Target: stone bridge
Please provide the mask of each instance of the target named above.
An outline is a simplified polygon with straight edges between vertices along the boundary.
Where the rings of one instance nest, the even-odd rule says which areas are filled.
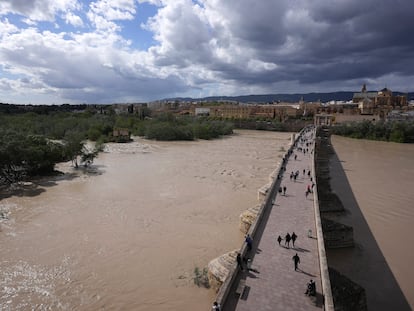
[[[309,127],[302,130],[296,138],[292,138],[292,144],[279,165],[273,181],[268,190],[264,193],[265,197],[260,207],[256,218],[249,228],[247,232],[253,239],[253,246],[250,251],[244,243],[240,250],[243,270],[234,263],[219,290],[216,299],[223,311],[280,310],[286,311],[315,310],[334,310],[328,267],[326,258],[316,185],[314,155],[316,127]],[[305,295],[307,283],[312,279],[316,282],[316,296]],[[294,245],[286,243],[285,236],[294,232],[298,236]],[[293,257],[297,254],[301,260],[295,271]],[[277,239],[279,235],[283,238],[279,246]],[[290,176],[297,173],[296,178]],[[282,192],[286,186],[286,193]]]

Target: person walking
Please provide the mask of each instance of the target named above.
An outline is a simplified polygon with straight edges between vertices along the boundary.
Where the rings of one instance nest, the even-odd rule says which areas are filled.
[[[283,194],[285,197],[287,188],[286,186],[283,186]]]
[[[287,243],[288,249],[290,247],[289,242],[290,244],[291,237],[289,233],[287,233],[285,237],[285,247]]]
[[[295,247],[295,242],[297,238],[297,236],[294,231],[291,236],[291,237],[293,248]]]
[[[296,272],[298,268],[298,266],[299,262],[300,264],[300,259],[297,253],[292,257],[292,259],[294,262],[294,268]]]
[[[277,240],[279,244],[279,247],[282,240],[281,236],[279,235],[277,239]]]
[[[245,241],[247,245],[248,251],[251,251],[252,249],[252,245],[253,241],[249,234],[247,234],[245,238]]]
[[[236,259],[238,267],[242,270],[240,271],[244,271],[242,259],[240,253],[237,253],[237,255]]]

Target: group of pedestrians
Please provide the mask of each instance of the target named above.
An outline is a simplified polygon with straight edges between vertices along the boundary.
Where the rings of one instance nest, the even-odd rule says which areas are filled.
[[[286,196],[287,187],[285,186],[281,187],[283,186],[280,186],[278,192],[282,195]]]
[[[297,179],[299,175],[299,170],[298,170],[295,172],[292,171],[290,175],[290,180],[296,182]]]
[[[312,184],[310,184],[308,185],[305,193],[305,197],[307,198],[309,194],[313,193],[313,189],[315,185],[312,181]]]
[[[287,233],[285,236],[284,241],[285,239],[285,247],[290,248],[290,242],[292,242],[293,249],[295,246],[295,242],[297,238],[297,234],[296,236],[295,232],[292,232],[292,234]],[[277,239],[279,246],[281,245],[281,241],[284,239],[279,235]]]
[[[240,270],[243,271],[244,271],[244,267],[245,263],[247,266],[248,271],[250,267],[249,267],[248,263],[252,260],[246,257],[242,258],[240,253],[238,251],[236,258],[237,265]],[[247,251],[250,252],[252,250],[253,244],[253,240],[249,234],[248,233],[245,237],[245,242],[247,247]]]
[[[290,248],[290,242],[292,242],[292,245],[294,249],[295,247],[295,242],[297,238],[297,236],[294,231],[292,234],[287,233],[285,236],[284,241],[285,239],[285,247]],[[294,260],[294,264],[295,272],[298,268],[298,264],[300,263],[300,259],[297,253],[292,257],[293,262]],[[281,241],[284,239],[279,235],[277,239],[279,246],[281,246]]]

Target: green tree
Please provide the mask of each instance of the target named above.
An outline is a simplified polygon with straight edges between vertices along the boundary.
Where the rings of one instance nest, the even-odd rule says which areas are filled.
[[[77,168],[78,166],[78,155],[79,157],[82,153],[82,149],[84,148],[84,138],[82,134],[73,132],[70,132],[65,136],[64,141],[64,156],[66,159],[71,160],[73,165]]]
[[[392,127],[389,140],[391,141],[400,143],[404,143],[405,141],[405,137],[404,124],[396,122],[395,122]]]

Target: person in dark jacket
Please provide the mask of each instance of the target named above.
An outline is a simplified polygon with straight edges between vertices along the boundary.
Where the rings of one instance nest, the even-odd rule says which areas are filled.
[[[297,253],[292,257],[292,259],[294,262],[294,268],[296,272],[298,268],[298,266],[299,262],[300,264],[300,259]]]
[[[287,244],[288,249],[290,247],[289,242],[290,244],[291,238],[291,237],[289,233],[287,233],[285,237],[285,247]]]
[[[295,242],[297,238],[297,236],[294,231],[291,236],[292,244],[294,248],[295,246]]]

